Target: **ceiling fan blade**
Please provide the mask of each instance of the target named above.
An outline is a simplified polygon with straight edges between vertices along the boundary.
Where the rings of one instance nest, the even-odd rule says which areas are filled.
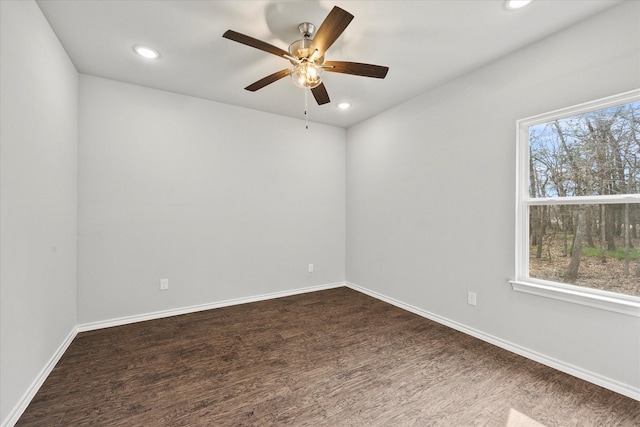
[[[354,17],[354,16],[342,9],[336,6],[335,5],[318,29],[311,44],[309,52],[314,52],[317,48],[318,52],[315,57],[320,58],[338,38],[346,28]]]
[[[311,90],[318,105],[322,105],[330,102],[330,99],[327,91],[324,85],[324,83],[321,83],[320,85],[316,87],[311,89]]]
[[[290,69],[286,69],[279,71],[261,79],[246,87],[246,90],[254,92],[280,79],[290,75],[291,71]]]
[[[389,67],[377,65],[352,62],[334,61],[326,61],[323,65],[323,70],[330,72],[334,72],[376,78],[385,78],[388,71]]]
[[[232,30],[227,30],[223,35],[223,37],[254,48],[273,54],[280,57],[286,58],[289,54],[288,52],[270,44],[262,41],[240,33],[236,32]]]

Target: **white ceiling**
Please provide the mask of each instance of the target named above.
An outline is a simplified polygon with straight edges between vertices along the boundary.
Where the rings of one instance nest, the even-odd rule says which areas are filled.
[[[229,28],[287,50],[288,44],[299,38],[298,24],[308,20],[318,27],[335,4],[356,16],[343,34],[327,52],[326,60],[362,62],[390,66],[390,71],[384,80],[325,72],[324,82],[332,102],[319,107],[309,96],[309,120],[344,127],[348,127],[417,95],[617,4],[622,0],[537,0],[524,9],[508,11],[501,0],[345,1],[306,0],[296,1],[83,0],[39,0],[38,4],[79,72],[92,75],[303,119],[305,98],[304,91],[285,78],[253,93],[242,88],[289,65],[288,61],[267,53],[223,38],[222,34]],[[160,51],[161,58],[153,62],[133,54],[132,45],[147,44]],[[344,112],[335,107],[339,101],[350,101],[354,107]]]

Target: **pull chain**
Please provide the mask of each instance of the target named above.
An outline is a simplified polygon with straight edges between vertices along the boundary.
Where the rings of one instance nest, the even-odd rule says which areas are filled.
[[[307,88],[306,87],[304,91],[305,95],[305,112],[304,110],[305,118],[305,129],[308,130],[309,128],[309,123],[308,104],[308,97],[309,89]]]

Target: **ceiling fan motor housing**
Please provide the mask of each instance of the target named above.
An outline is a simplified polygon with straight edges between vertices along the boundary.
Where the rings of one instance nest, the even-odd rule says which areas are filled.
[[[306,39],[301,39],[294,42],[289,45],[289,52],[295,59],[302,60],[309,59],[313,52],[310,51],[310,47],[312,43],[312,39],[308,39],[304,38]],[[323,64],[324,60],[324,56],[313,58],[312,62],[318,65]],[[291,60],[289,61],[296,66],[299,62]]]

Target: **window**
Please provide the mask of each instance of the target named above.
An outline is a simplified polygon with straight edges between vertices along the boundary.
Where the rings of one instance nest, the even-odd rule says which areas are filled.
[[[510,282],[516,290],[640,316],[640,89],[616,96],[518,121],[518,144],[516,258],[516,279]]]

